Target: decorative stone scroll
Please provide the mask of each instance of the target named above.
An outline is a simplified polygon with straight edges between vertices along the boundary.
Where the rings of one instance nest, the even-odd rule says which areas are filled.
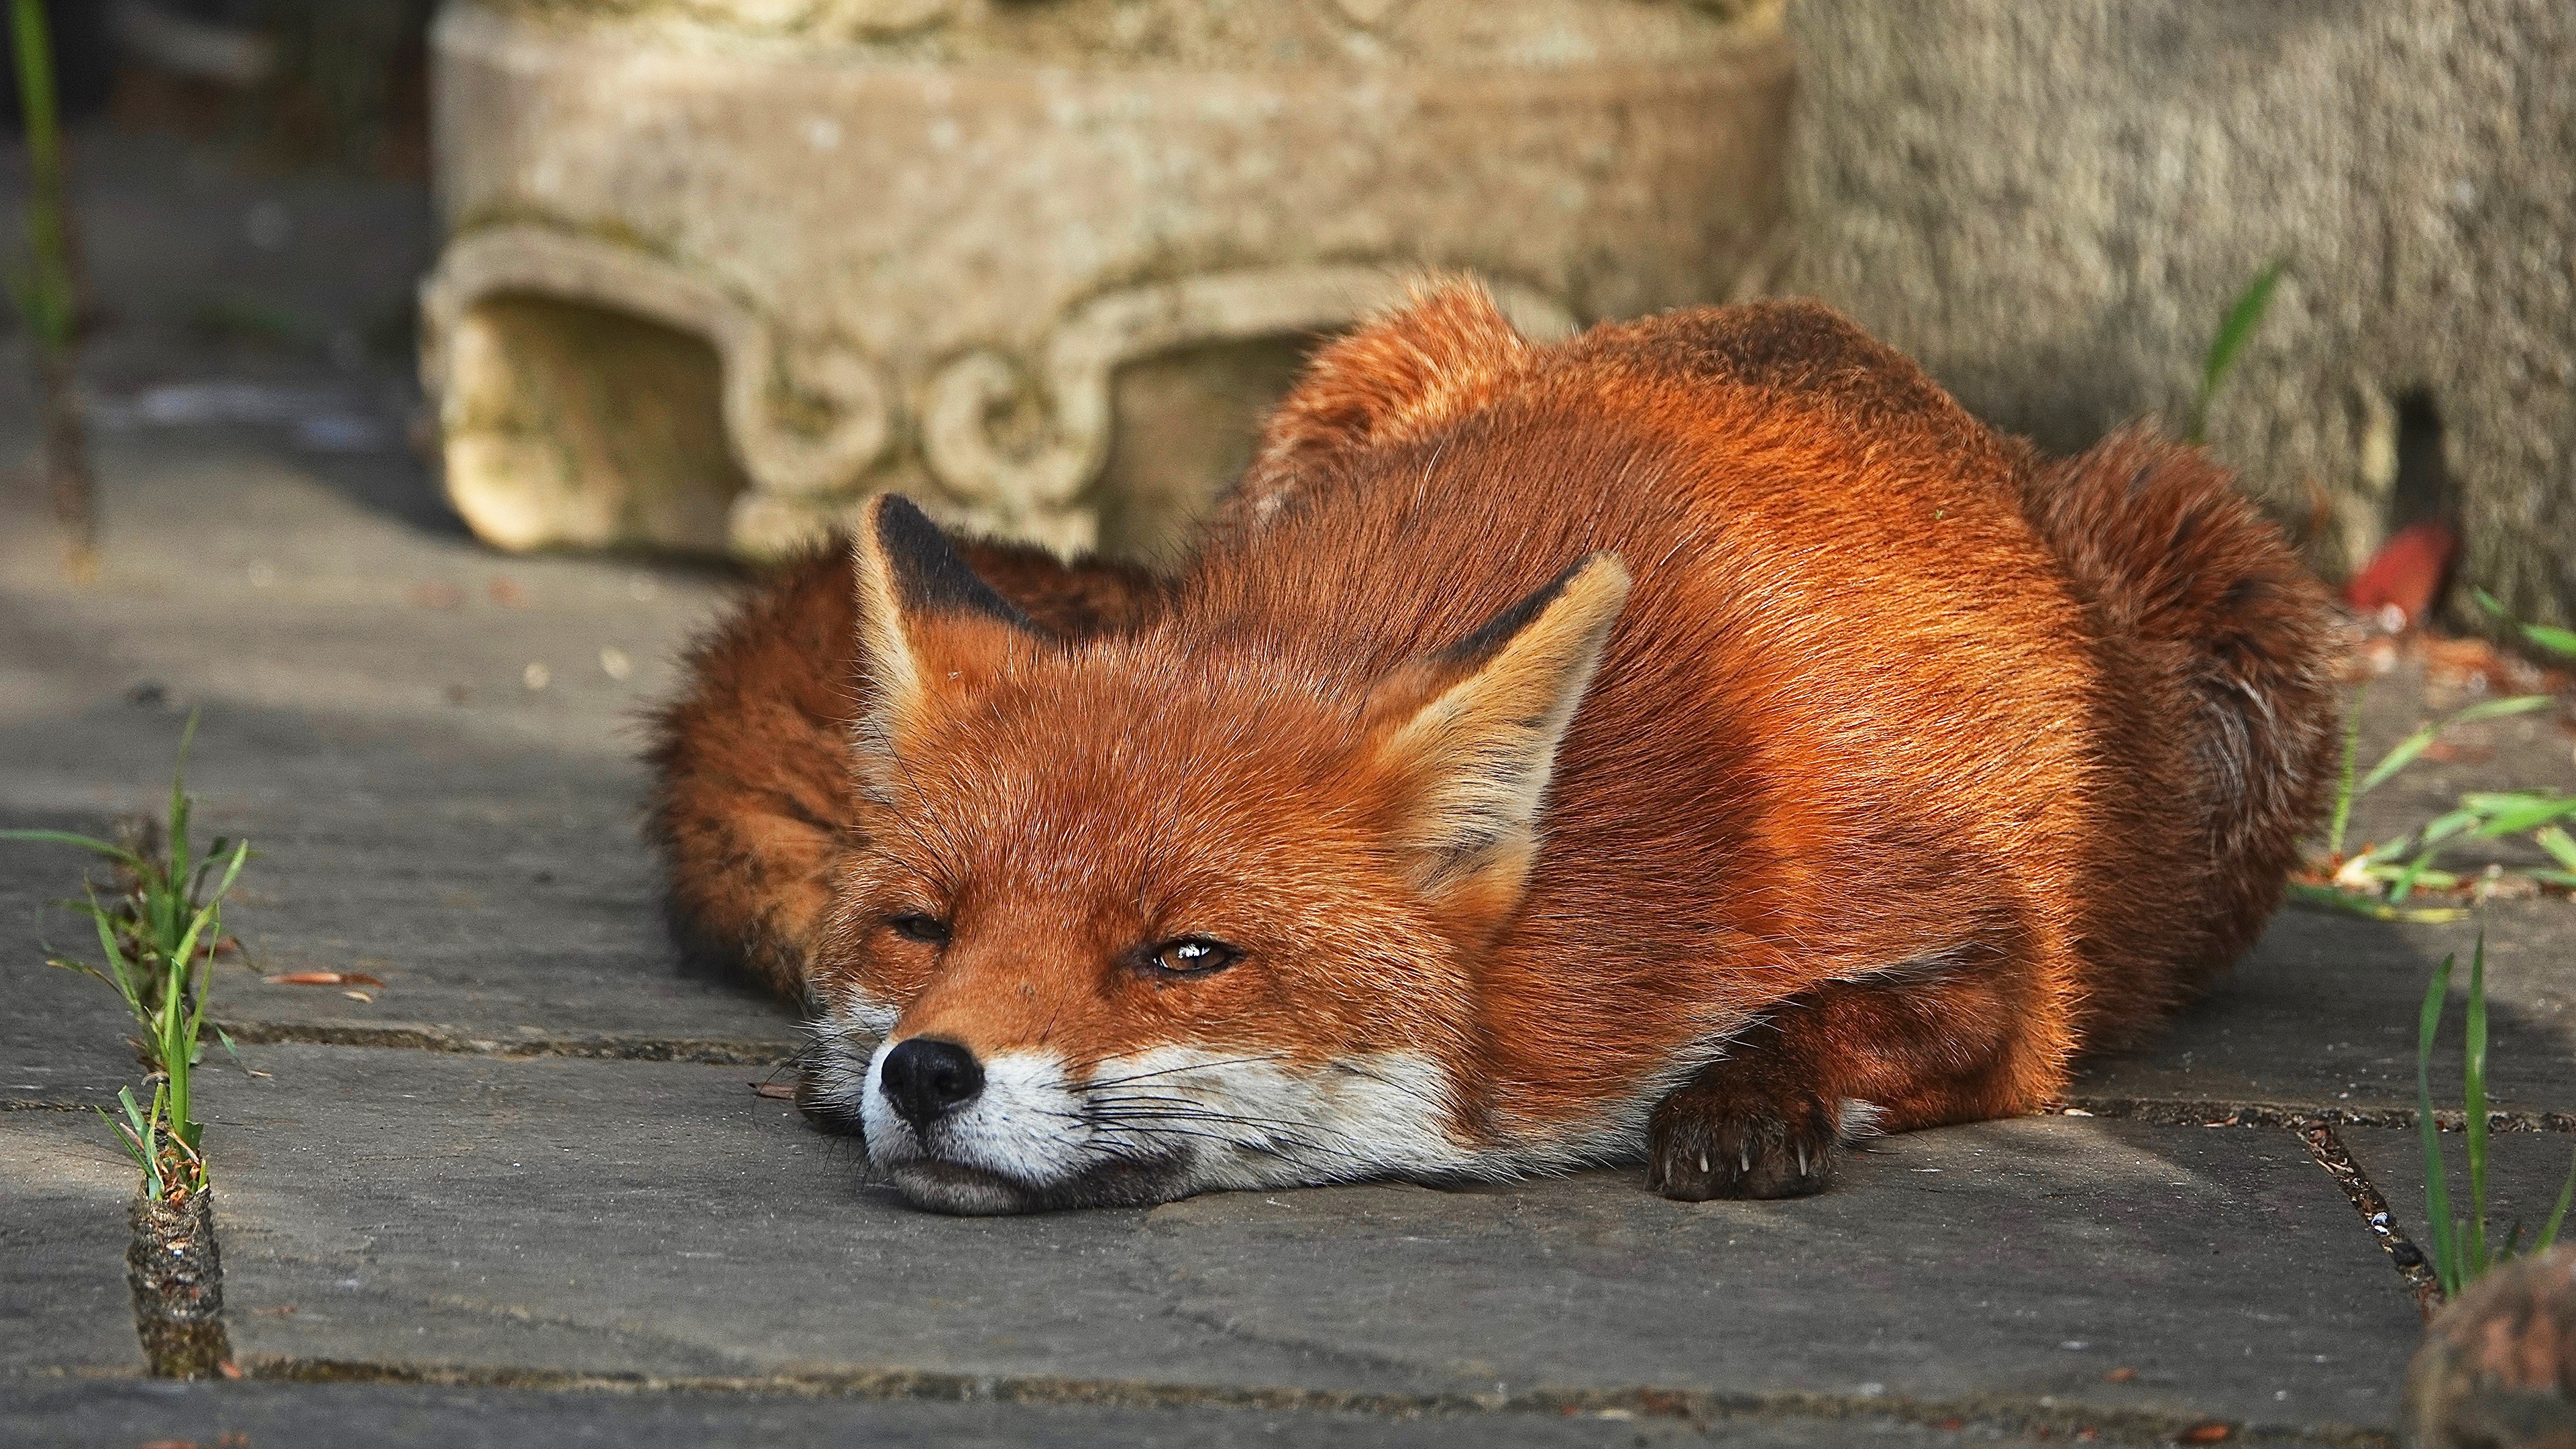
[[[704,281],[628,249],[529,226],[503,226],[466,235],[450,245],[422,290],[423,369],[429,388],[442,398],[442,428],[451,439],[459,436],[461,419],[449,415],[473,390],[476,346],[477,308],[495,298],[533,294],[621,311],[705,339],[715,348],[722,370],[721,413],[732,447],[754,488],[797,499],[843,491],[877,462],[890,437],[887,389],[867,360],[844,352],[816,353],[791,370],[781,344],[766,320]],[[618,536],[613,527],[582,527],[579,518],[529,492],[523,479],[502,479],[450,456],[449,496],[478,534],[504,547],[631,542],[722,547],[723,539]],[[821,426],[797,427],[779,417],[781,400],[799,396],[820,402]]]
[[[1083,305],[1053,330],[1042,352],[1042,389],[1053,404],[1049,441],[1030,454],[1015,457],[995,442],[990,426],[999,407],[1024,393],[1028,380],[1024,368],[994,351],[976,350],[947,365],[933,378],[923,421],[922,448],[936,477],[966,503],[969,522],[1071,551],[1092,547],[1092,515],[1074,502],[1100,471],[1111,442],[1111,376],[1120,364],[1187,345],[1341,329],[1403,299],[1404,281],[1378,268],[1310,266],[1236,272],[1197,277],[1110,294]],[[1560,303],[1530,289],[1506,284],[1494,288],[1507,313],[1526,334],[1551,339],[1572,333],[1575,323]]]
[[[449,495],[479,535],[501,547],[633,546],[772,555],[833,526],[873,492],[898,488],[949,520],[1067,550],[1149,551],[1205,505],[1287,377],[1287,352],[1368,316],[1428,269],[1482,275],[1527,331],[1556,336],[1587,320],[1722,299],[1778,228],[1790,66],[1777,3],[1664,0],[1287,0],[1220,8],[1195,0],[456,0],[433,28],[433,103],[439,192],[452,239],[423,292],[424,381],[439,403]]]

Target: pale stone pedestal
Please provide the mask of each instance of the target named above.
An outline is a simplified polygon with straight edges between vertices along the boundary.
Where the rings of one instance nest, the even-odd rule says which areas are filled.
[[[1245,457],[1254,422],[1287,384],[1303,345],[1399,297],[1406,277],[1429,267],[1477,271],[1533,333],[1724,297],[1776,228],[1790,74],[1776,6],[1633,0],[846,0],[825,4],[521,0],[449,7],[435,31],[438,176],[452,240],[424,290],[424,376],[440,403],[450,496],[479,534],[505,548],[626,545],[767,555],[827,527],[871,491],[899,487],[955,521],[1070,549],[1149,553],[1172,540]]]

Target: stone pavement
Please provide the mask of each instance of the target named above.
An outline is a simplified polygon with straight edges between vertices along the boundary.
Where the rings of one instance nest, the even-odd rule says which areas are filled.
[[[40,961],[79,946],[75,859],[51,848],[0,847],[0,1443],[343,1443],[353,1422],[385,1444],[697,1443],[1763,1445],[2163,1442],[2224,1425],[2238,1442],[2382,1443],[2419,1320],[2402,1256],[2422,1202],[2411,1134],[2414,1011],[2431,964],[2472,934],[2289,911],[2225,986],[2141,1055],[2093,1064],[2062,1115],[1904,1136],[1855,1159],[1833,1193],[1798,1203],[1674,1205],[1621,1171],[1456,1192],[1397,1185],[1203,1197],[1150,1210],[962,1221],[911,1213],[870,1182],[858,1151],[753,1091],[795,1047],[791,1017],[733,982],[691,973],[660,934],[649,861],[634,837],[636,712],[670,688],[669,654],[726,593],[722,577],[638,559],[494,557],[460,535],[399,443],[399,386],[381,376],[154,339],[148,310],[100,364],[111,389],[256,368],[301,387],[342,389],[381,447],[315,453],[286,426],[133,427],[100,435],[107,563],[96,587],[66,587],[34,492],[0,495],[0,823],[101,831],[159,798],[186,710],[203,710],[191,771],[203,828],[256,842],[232,925],[252,958],[219,968],[215,1000],[249,1071],[211,1051],[202,1077],[239,1381],[176,1385],[145,1379],[121,1280],[127,1170],[87,1111],[136,1076],[109,993]],[[2527,1130],[2497,1138],[2503,1215],[2544,1213],[2576,1133],[2576,907],[2502,902],[2489,913],[2497,1098]],[[2569,787],[2567,736],[2526,718],[2489,725],[2465,756],[2367,800],[2355,838],[2387,832],[2476,779]],[[2429,708],[2411,674],[2372,691],[2365,748],[2393,742]],[[364,971],[380,989],[267,985],[263,973]],[[0,417],[0,455],[25,443],[22,395]]]

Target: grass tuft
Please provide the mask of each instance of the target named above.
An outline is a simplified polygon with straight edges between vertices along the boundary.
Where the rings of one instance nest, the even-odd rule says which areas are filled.
[[[2557,701],[2550,695],[2524,695],[2476,702],[2417,730],[2393,747],[2367,771],[2356,773],[2361,690],[2351,702],[2323,861],[2288,889],[2292,900],[2384,920],[2439,923],[2465,918],[2467,911],[2451,907],[2412,907],[2405,904],[2416,891],[2455,892],[2477,886],[2477,880],[2438,868],[2442,853],[2462,841],[2527,835],[2554,863],[2548,866],[2488,869],[2487,880],[2517,879],[2576,893],[2576,837],[2567,826],[2576,820],[2576,795],[2542,790],[2477,791],[2460,794],[2454,808],[2349,857],[2343,853],[2353,801],[2399,774],[2427,751],[2452,726],[2550,709]],[[2480,605],[2541,648],[2556,648],[2555,637],[2568,631],[2518,624],[2487,593],[2477,592]]]
[[[193,712],[182,737],[171,785],[166,825],[156,843],[149,832],[129,846],[70,832],[43,830],[0,830],[0,839],[71,845],[109,861],[118,872],[117,890],[103,902],[92,886],[81,901],[66,903],[92,920],[102,961],[51,959],[48,964],[94,976],[117,991],[142,1033],[136,1042],[152,1088],[148,1107],[139,1103],[130,1087],[118,1091],[122,1119],[100,1112],[140,1171],[144,1193],[156,1200],[180,1201],[207,1184],[201,1125],[193,1115],[192,1069],[199,1062],[212,959],[224,945],[221,904],[249,858],[249,844],[218,838],[199,853],[189,831],[193,801],[184,789],[184,765],[198,720]],[[228,1053],[233,1043],[216,1031]]]
[[[2455,966],[2456,956],[2446,957],[2434,973],[2419,1014],[2418,1117],[2426,1180],[2428,1254],[2444,1295],[2453,1297],[2478,1276],[2516,1256],[2543,1253],[2554,1243],[2576,1193],[2576,1162],[2572,1166],[2552,1213],[2527,1246],[2522,1245],[2523,1224],[2517,1219],[2501,1246],[2490,1242],[2487,1170],[2490,1125],[2487,1094],[2488,1018],[2484,981],[2484,939],[2481,931],[2473,955],[2464,1028],[2463,1115],[2470,1214],[2466,1219],[2455,1218],[2447,1178],[2448,1169],[2430,1088],[2430,1065]]]

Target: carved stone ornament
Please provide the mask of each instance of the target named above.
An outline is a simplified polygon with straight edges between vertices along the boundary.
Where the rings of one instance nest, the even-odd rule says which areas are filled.
[[[504,548],[619,545],[772,554],[828,529],[873,491],[899,488],[952,521],[1069,550],[1147,551],[1222,485],[1290,371],[1281,358],[1398,300],[1409,278],[1431,268],[1477,272],[1533,335],[1560,335],[1585,321],[1722,298],[1777,228],[1789,64],[1776,6],[1714,7],[1664,0],[1309,0],[1220,8],[1185,0],[522,0],[447,7],[433,32],[439,184],[452,239],[423,289],[425,381],[439,401],[450,497],[479,535]]]

